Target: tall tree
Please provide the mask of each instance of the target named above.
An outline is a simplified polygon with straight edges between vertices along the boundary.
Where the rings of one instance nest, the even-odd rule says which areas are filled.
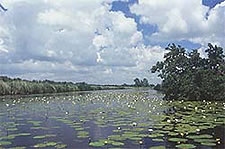
[[[188,54],[185,49],[180,46],[177,46],[174,44],[167,46],[168,53],[165,54],[163,62],[159,62],[151,68],[152,73],[158,72],[162,80],[161,89],[165,94],[165,99],[183,99],[196,100],[205,99],[218,100],[225,99],[225,66],[223,50],[221,47],[213,46],[212,44],[208,44],[209,48],[206,51],[208,58],[201,58],[197,50],[194,50]]]

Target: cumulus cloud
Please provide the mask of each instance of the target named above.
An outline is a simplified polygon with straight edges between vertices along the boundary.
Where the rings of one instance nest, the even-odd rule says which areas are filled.
[[[141,16],[140,23],[145,24],[153,24],[158,26],[159,31],[153,34],[148,38],[151,40],[160,42],[182,40],[189,40],[197,43],[204,44],[208,42],[212,42],[219,43],[225,47],[224,41],[225,33],[225,13],[224,15],[225,9],[225,2],[217,5],[217,6],[210,10],[210,8],[206,6],[202,5],[202,0],[190,0],[186,1],[174,0],[139,0],[139,3],[135,4],[131,7],[131,11],[136,14]]]
[[[24,0],[16,0],[14,1],[2,0],[3,5],[9,9],[6,13],[1,13],[0,22],[0,70],[2,74],[30,79],[46,79],[76,81],[85,81],[95,83],[130,83],[136,77],[146,77],[150,75],[147,71],[151,65],[161,58],[163,54],[162,48],[158,47],[144,46],[142,33],[137,30],[137,24],[134,19],[125,17],[125,13],[110,11],[112,0],[58,0],[40,0],[36,1]]]
[[[215,43],[225,47],[224,39],[225,35],[225,16],[225,2],[218,5],[212,9],[202,5],[200,0],[190,0],[186,1],[174,0],[142,0],[130,6],[132,12],[141,17],[140,22],[138,22],[133,18],[126,17],[125,13],[118,11],[111,11],[112,3],[114,0],[50,0],[38,0],[34,1],[28,0],[2,0],[2,4],[9,10],[6,12],[0,12],[0,70],[1,74],[30,79],[47,79],[69,81],[85,81],[93,83],[102,83],[106,84],[121,83],[131,83],[136,76],[141,78],[146,77],[150,79],[150,82],[155,83],[161,81],[156,79],[156,75],[152,75],[148,71],[151,67],[157,61],[163,60],[164,51],[163,47],[157,46],[146,45],[145,37],[138,27],[138,23],[145,24],[157,25],[158,31],[148,37],[149,40],[157,43],[174,42],[174,41],[187,40],[205,45],[209,42]],[[202,56],[205,54],[202,46],[199,50]],[[115,0],[120,1],[129,2],[126,0]]]

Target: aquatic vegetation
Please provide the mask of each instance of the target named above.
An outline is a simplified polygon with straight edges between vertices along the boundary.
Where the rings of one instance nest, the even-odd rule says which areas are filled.
[[[89,136],[89,132],[85,131],[81,131],[77,132],[77,137],[80,138],[88,138]]]
[[[208,143],[215,142],[217,141],[213,139],[194,139],[195,142],[202,143],[207,143],[210,142]]]
[[[0,146],[3,146],[13,144],[11,142],[7,141],[0,141]]]
[[[89,143],[90,146],[97,147],[101,147],[105,145],[105,143],[101,142],[93,142]]]
[[[208,142],[202,142],[201,145],[208,146],[216,146],[216,143]]]
[[[17,131],[19,129],[15,128],[9,128],[6,130],[11,131]]]
[[[29,129],[34,130],[48,130],[50,128],[42,127],[32,127]]]
[[[59,144],[54,147],[57,149],[62,149],[67,148],[67,145],[65,144]]]
[[[122,136],[120,135],[111,135],[107,137],[109,138],[108,139],[116,141],[121,141],[126,140],[126,136],[125,138],[122,134]]]
[[[11,147],[13,148],[9,148],[12,149],[26,149],[26,147]]]
[[[157,142],[164,142],[164,140],[162,139],[152,139],[152,141]]]
[[[35,126],[40,126],[42,122],[40,121],[27,121],[27,123],[30,123]]]
[[[143,139],[140,137],[131,137],[127,139],[138,141]]]
[[[189,149],[196,148],[196,146],[192,144],[179,144],[181,145],[176,145],[177,148],[182,149]]]
[[[188,139],[180,138],[169,138],[168,141],[175,142],[186,142],[187,140]]]
[[[115,146],[123,146],[125,144],[121,142],[112,142],[112,145]]]
[[[225,103],[205,102],[169,101],[164,101],[159,98],[157,93],[154,98],[150,97],[148,92],[100,92],[92,93],[85,93],[81,95],[56,96],[44,97],[34,97],[26,99],[18,99],[18,104],[11,106],[10,115],[4,114],[0,117],[0,142],[10,142],[11,144],[3,146],[9,148],[13,148],[17,142],[18,137],[27,137],[22,139],[29,139],[29,142],[32,142],[32,147],[41,148],[107,148],[128,148],[132,145],[135,148],[145,147],[150,149],[154,148],[163,149],[169,144],[173,148],[192,148],[195,146],[205,147],[206,146],[218,146],[224,143],[214,129],[224,130],[224,124],[225,114],[223,110]],[[25,143],[20,146],[27,148],[31,147]],[[4,108],[0,106],[0,110],[4,111],[6,107],[4,102]],[[12,105],[13,101],[8,100],[7,104]],[[149,141],[153,142],[153,144],[148,142]]]
[[[33,139],[42,139],[47,138],[56,137],[56,135],[54,134],[45,134],[47,135],[37,136],[33,137]]]
[[[150,149],[166,149],[166,147],[164,146],[155,146],[153,147],[148,148]]]
[[[163,137],[164,135],[165,134],[155,133],[147,136],[151,138]]]
[[[187,138],[192,139],[196,139],[209,138],[207,139],[212,138],[213,138],[213,136],[205,134],[201,134],[203,135],[188,135]]]
[[[15,137],[25,136],[29,136],[32,134],[28,133],[20,133],[16,134],[12,134],[7,136],[0,137],[0,140],[10,140],[15,139]]]
[[[34,145],[34,148],[39,148],[52,147],[57,145],[57,143],[55,142],[45,142],[43,143],[42,143]]]

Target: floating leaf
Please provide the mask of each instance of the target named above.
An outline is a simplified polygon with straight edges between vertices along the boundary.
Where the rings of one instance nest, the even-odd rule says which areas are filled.
[[[55,146],[57,149],[60,149],[67,148],[67,145],[65,144],[59,144]]]
[[[208,146],[216,146],[216,143],[206,142],[202,142],[201,145]]]
[[[164,140],[162,139],[152,139],[152,141],[157,142],[164,142]]]
[[[12,143],[8,141],[0,141],[0,147],[2,145],[3,146],[7,145],[11,145]]]
[[[148,148],[150,149],[166,149],[166,147],[164,146],[155,146],[153,147]]]
[[[48,135],[36,136],[32,138],[35,139],[41,139],[53,137],[56,137],[56,135],[52,134],[46,134]]]
[[[105,145],[103,142],[92,142],[88,144],[91,146],[96,147],[101,147]]]
[[[202,143],[207,143],[216,142],[216,140],[212,139],[194,139],[195,142]]]
[[[181,145],[176,145],[177,148],[184,149],[189,149],[196,148],[196,146],[192,144],[179,144]]]
[[[213,136],[205,134],[201,135],[191,135],[187,136],[187,138],[192,139],[198,139],[205,138],[210,139],[208,138],[213,138]]]
[[[186,142],[187,140],[188,139],[180,138],[169,138],[168,140],[172,142]]]
[[[125,144],[121,142],[112,142],[112,145],[117,146],[123,146]]]

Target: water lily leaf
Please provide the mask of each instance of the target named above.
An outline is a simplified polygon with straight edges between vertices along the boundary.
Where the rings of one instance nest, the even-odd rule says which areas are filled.
[[[0,141],[0,147],[2,145],[3,146],[7,145],[11,145],[12,143],[8,141]]]
[[[43,143],[42,143],[34,145],[34,148],[38,148],[51,147],[56,146],[58,144],[55,142],[45,142]]]
[[[163,134],[155,133],[157,134],[152,134],[147,137],[153,138],[162,137],[165,135]]]
[[[121,142],[112,142],[112,145],[115,146],[123,146],[125,144]]]
[[[62,149],[67,148],[67,145],[65,144],[59,144],[55,146],[57,149]]]
[[[89,143],[90,146],[97,147],[101,147],[105,145],[105,143],[101,142],[93,142]]]
[[[209,143],[216,142],[216,140],[212,139],[194,139],[195,142],[202,143]]]
[[[164,142],[164,140],[162,139],[152,139],[152,141],[157,142]]]
[[[132,138],[128,138],[128,139],[138,141],[143,139],[139,137],[130,137]]]
[[[148,148],[150,149],[166,149],[166,147],[164,146],[155,146],[153,147]]]
[[[213,138],[213,136],[211,135],[205,134],[201,134],[203,135],[191,135],[187,136],[187,138],[192,139],[196,139],[207,138],[205,139]]]
[[[196,148],[196,146],[192,144],[179,144],[181,145],[176,145],[177,148],[184,149],[189,149]]]
[[[85,131],[80,131],[77,133],[77,137],[80,138],[88,138],[89,136],[89,132]]]
[[[11,147],[13,148],[9,148],[12,149],[26,149],[26,147]]]
[[[41,139],[53,137],[56,137],[56,135],[52,134],[46,134],[48,135],[36,136],[32,138],[35,139]]]
[[[208,146],[216,146],[216,143],[206,142],[202,142],[201,145]]]
[[[172,142],[186,142],[187,140],[188,139],[180,138],[169,138],[168,140]]]
[[[180,134],[176,132],[169,132],[168,135],[171,136],[178,136]]]

